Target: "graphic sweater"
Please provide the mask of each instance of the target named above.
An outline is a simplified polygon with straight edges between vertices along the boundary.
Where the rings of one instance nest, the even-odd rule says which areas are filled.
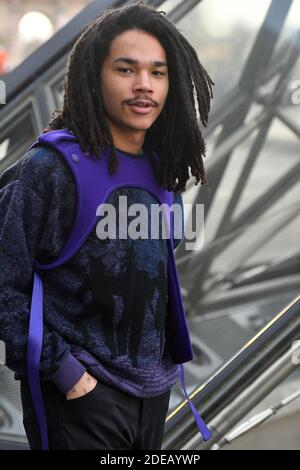
[[[85,242],[73,257],[62,266],[43,272],[44,294],[44,330],[40,370],[41,380],[52,380],[61,392],[65,393],[73,387],[83,374],[87,370],[99,380],[134,396],[147,397],[160,395],[172,387],[179,378],[180,366],[173,363],[165,338],[165,325],[167,310],[167,267],[168,255],[167,240],[160,237],[156,239],[100,239],[97,235],[95,226]],[[47,263],[55,260],[65,244],[74,222],[76,211],[76,186],[70,169],[62,156],[54,150],[40,145],[27,152],[0,176],[0,338],[6,344],[6,364],[15,374],[15,379],[19,380],[26,376],[26,353],[33,282],[32,262],[35,258],[42,263]],[[113,191],[105,202],[115,205],[118,222],[119,196],[127,196],[127,206],[136,203],[144,204],[148,210],[148,227],[151,223],[151,204],[157,204],[157,200],[146,190],[135,187],[124,187]],[[174,248],[181,242],[183,231],[183,216],[181,226],[177,226],[174,218]],[[144,158],[145,154],[133,154],[117,149],[118,159],[125,155],[134,158]],[[173,200],[180,205],[183,214],[183,203],[181,194],[177,194]]]

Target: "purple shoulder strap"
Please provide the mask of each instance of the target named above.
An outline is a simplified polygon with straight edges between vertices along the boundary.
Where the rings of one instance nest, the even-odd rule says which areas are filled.
[[[28,375],[30,388],[40,428],[42,449],[48,449],[48,443],[47,426],[40,385],[39,368],[41,354],[43,334],[43,288],[42,271],[59,267],[70,259],[81,247],[97,223],[97,208],[106,201],[110,193],[121,187],[134,186],[147,190],[155,197],[162,206],[167,230],[167,234],[173,234],[172,218],[168,209],[173,203],[173,192],[166,191],[157,183],[153,163],[149,155],[141,159],[133,159],[119,152],[119,171],[111,176],[108,171],[109,150],[103,152],[100,159],[82,152],[81,148],[75,136],[66,129],[62,129],[41,134],[39,138],[30,148],[41,144],[49,147],[59,152],[68,164],[75,179],[77,192],[77,208],[75,221],[68,239],[58,258],[54,262],[47,264],[41,264],[35,259],[34,266],[34,278],[33,293],[31,305],[27,358]],[[168,326],[166,330],[166,338],[174,363],[181,365],[180,378],[184,393],[193,413],[203,439],[207,440],[211,438],[212,434],[203,421],[189,397],[185,388],[183,363],[193,359],[192,347],[185,315],[176,266],[172,235],[167,238],[169,255],[168,260]]]

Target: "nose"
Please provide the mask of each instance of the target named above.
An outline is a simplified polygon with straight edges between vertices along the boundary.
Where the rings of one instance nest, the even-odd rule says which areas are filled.
[[[149,93],[153,92],[153,87],[151,83],[151,80],[147,71],[146,73],[141,73],[136,75],[136,79],[134,82],[133,86],[133,90],[135,93],[138,92],[145,92]]]

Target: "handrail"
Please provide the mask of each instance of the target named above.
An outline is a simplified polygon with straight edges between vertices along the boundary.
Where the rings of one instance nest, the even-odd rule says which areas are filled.
[[[300,294],[286,306],[248,342],[244,346],[239,352],[212,375],[208,380],[197,388],[190,396],[204,420],[209,423],[230,403],[240,394],[290,348],[292,342],[299,338],[300,332]],[[195,434],[196,430],[193,421],[189,416],[187,400],[184,400],[167,416],[163,446],[164,449],[182,448]]]

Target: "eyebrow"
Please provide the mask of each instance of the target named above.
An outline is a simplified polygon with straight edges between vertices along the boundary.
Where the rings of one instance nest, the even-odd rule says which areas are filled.
[[[132,65],[138,65],[139,63],[139,61],[138,60],[127,57],[120,57],[116,59],[115,58],[114,62],[125,62]],[[167,66],[167,63],[163,61],[159,61],[157,60],[155,61],[151,61],[150,64],[156,67],[160,67]]]

